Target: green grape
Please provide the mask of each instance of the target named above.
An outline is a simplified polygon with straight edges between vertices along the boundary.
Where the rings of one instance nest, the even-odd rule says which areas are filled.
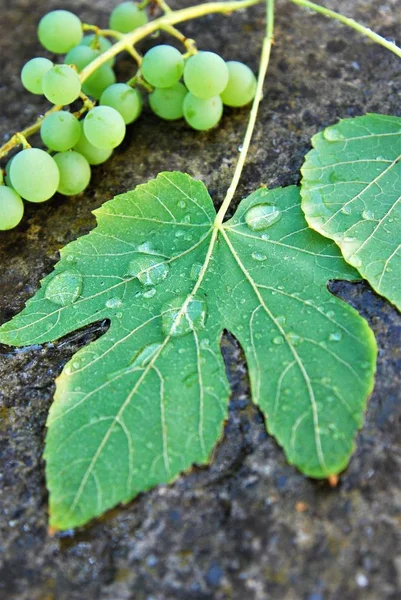
[[[203,99],[207,99],[220,94],[225,88],[228,82],[229,72],[225,61],[218,55],[212,52],[199,52],[188,59],[185,65],[184,74],[184,81],[188,89],[193,95]]]
[[[56,163],[59,170],[60,176],[59,184],[57,190],[61,194],[70,196],[81,193],[88,185],[91,177],[91,170],[87,159],[81,154],[75,151],[60,152],[54,156],[54,160]]]
[[[99,100],[104,90],[110,86],[115,83],[116,79],[115,74],[113,70],[110,66],[105,64],[100,67],[91,75],[85,81],[83,84],[82,89],[84,93],[91,96],[97,100]]]
[[[168,120],[180,119],[184,115],[183,104],[184,99],[187,93],[187,89],[181,82],[177,82],[174,86],[167,88],[156,88],[149,96],[149,104],[154,113],[161,118]]]
[[[141,67],[141,71],[144,77],[153,87],[164,88],[173,86],[181,77],[184,71],[184,61],[181,53],[174,47],[167,45],[160,45],[150,49],[145,55]]]
[[[21,80],[25,89],[34,94],[42,94],[42,81],[43,77],[53,66],[52,61],[42,57],[38,57],[30,60],[25,64],[21,72]]]
[[[124,120],[125,124],[131,123],[138,118],[142,108],[142,98],[139,92],[128,85],[123,83],[117,83],[108,87],[102,94],[100,98],[100,105],[110,106],[120,113]]]
[[[80,45],[84,46],[88,46],[95,51],[98,56],[108,50],[113,44],[106,38],[102,36],[97,36],[94,34],[86,34],[82,39]],[[115,61],[115,57],[110,58],[105,64],[110,66],[114,66]]]
[[[81,131],[78,119],[72,114],[66,111],[61,111],[51,114],[46,117],[41,125],[40,134],[43,142],[49,149],[60,152],[68,150],[76,144],[80,136]]]
[[[109,25],[110,28],[122,33],[127,33],[143,25],[149,21],[145,11],[140,9],[134,2],[123,2],[114,8],[110,16]]]
[[[82,45],[78,45],[71,49],[66,55],[64,59],[64,64],[71,65],[75,65],[80,73],[87,65],[98,57],[98,53],[93,49],[87,46]]]
[[[94,146],[89,142],[84,133],[83,128],[83,120],[78,123],[80,124],[81,134],[79,139],[77,143],[74,147],[74,150],[78,152],[84,156],[87,160],[90,165],[98,165],[108,160],[112,153],[112,149],[104,149],[98,148]]]
[[[48,100],[54,104],[59,105],[67,105],[75,101],[79,96],[81,89],[81,85],[79,77],[75,70],[67,65],[56,65],[49,70],[43,77],[43,93]]]
[[[0,230],[8,230],[16,227],[21,220],[24,212],[24,205],[20,196],[12,189],[4,185],[0,185]]]
[[[231,107],[242,107],[252,101],[255,95],[257,84],[256,77],[248,66],[238,61],[230,61],[226,63],[229,71],[229,78],[227,86],[221,94],[221,98],[224,104]]]
[[[51,52],[62,54],[67,52],[80,43],[83,35],[82,24],[79,18],[74,14],[68,11],[62,10],[55,10],[47,14],[40,20],[38,28],[38,34],[39,40],[44,47]]]
[[[90,143],[99,148],[110,149],[117,147],[122,141],[124,137],[126,129],[124,121],[120,113],[113,108],[106,106],[98,106],[89,111],[84,121],[84,133]]]
[[[13,157],[6,163],[5,170],[5,175],[4,179],[5,183],[8,187],[13,188],[10,177],[10,168],[14,157]]]
[[[56,164],[53,158],[46,152],[40,149],[31,148],[23,150],[13,157],[10,169],[10,177],[12,185],[16,192],[24,199],[35,203],[46,201],[54,195],[57,189],[59,182],[59,172]]]
[[[209,129],[215,126],[219,121],[222,115],[223,109],[223,105],[220,96],[216,96],[208,99],[201,99],[195,96],[191,93],[187,93],[183,105],[184,118],[189,125],[193,128],[200,131]]]

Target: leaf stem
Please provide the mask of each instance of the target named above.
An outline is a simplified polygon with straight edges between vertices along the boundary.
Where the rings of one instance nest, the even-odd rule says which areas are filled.
[[[252,106],[247,127],[244,138],[241,151],[234,173],[232,180],[222,204],[217,214],[214,224],[215,228],[220,228],[221,225],[235,193],[245,164],[256,122],[259,106],[263,96],[263,87],[267,71],[270,58],[271,48],[274,42],[274,0],[267,0],[267,26],[266,35],[263,41],[256,93]]]
[[[401,48],[396,45],[395,43],[388,40],[376,33],[369,28],[359,23],[353,19],[307,0],[291,0],[294,4],[308,8],[329,18],[339,21],[371,39],[373,41],[391,51],[399,57],[401,58]]]

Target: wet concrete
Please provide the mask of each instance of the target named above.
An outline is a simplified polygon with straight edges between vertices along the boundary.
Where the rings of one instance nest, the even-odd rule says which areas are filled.
[[[330,289],[359,310],[374,329],[379,344],[378,375],[363,429],[358,436],[355,455],[335,490],[323,482],[309,481],[286,463],[282,452],[265,432],[262,416],[251,403],[243,355],[235,340],[228,335],[222,345],[233,393],[225,436],[209,469],[197,469],[171,486],[161,486],[68,537],[47,537],[47,498],[42,457],[46,416],[54,390],[54,379],[75,350],[104,332],[105,323],[94,326],[54,344],[11,353],[3,346],[0,361],[1,491],[0,598],[16,600],[266,600],[395,600],[401,593],[400,508],[401,317],[391,305],[373,293],[368,285],[334,282]],[[401,64],[398,58],[341,26],[309,14],[283,0],[278,5],[276,40],[265,96],[250,155],[236,201],[263,183],[271,187],[298,183],[303,154],[310,148],[310,135],[341,118],[371,111],[400,115]],[[163,123],[147,112],[130,128],[125,142],[105,165],[95,168],[91,185],[83,195],[69,199],[60,196],[42,205],[28,205],[24,220],[17,230],[0,234],[0,323],[10,318],[36,290],[39,282],[57,260],[59,248],[95,226],[91,211],[107,199],[155,176],[159,171],[178,169],[203,178],[218,205],[230,180],[247,117],[246,111],[227,110],[219,128],[203,135],[187,129],[184,123]],[[26,59],[42,54],[34,32],[40,16],[52,8],[71,8],[85,20],[105,26],[112,2],[37,2],[0,0],[0,42],[0,136],[5,136],[30,123],[47,105],[22,90],[18,74]],[[229,18],[215,15],[182,27],[188,36],[197,38],[200,48],[217,51],[227,59],[244,60],[256,70],[263,29],[263,8],[257,7]],[[401,4],[398,0],[380,2],[343,0],[326,4],[363,22],[387,37],[400,37]],[[122,77],[129,75],[130,62],[122,58],[117,69]]]

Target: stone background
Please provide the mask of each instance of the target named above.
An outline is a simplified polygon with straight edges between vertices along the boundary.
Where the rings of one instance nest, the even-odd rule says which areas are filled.
[[[3,346],[0,354],[1,478],[0,598],[6,600],[277,600],[396,600],[401,592],[400,496],[401,316],[365,284],[335,283],[331,290],[352,304],[368,319],[377,336],[380,351],[376,386],[352,460],[337,489],[308,479],[286,464],[282,451],[265,433],[262,416],[250,402],[248,381],[242,352],[235,340],[227,335],[222,346],[233,391],[225,434],[210,468],[194,470],[171,486],[157,488],[69,536],[51,538],[47,537],[47,502],[42,455],[47,411],[53,394],[55,378],[71,355],[82,345],[102,334],[105,324],[96,325],[52,345],[13,352]],[[278,0],[276,39],[265,96],[249,158],[236,200],[264,182],[270,187],[298,183],[303,154],[310,148],[310,135],[339,119],[370,111],[401,115],[401,62],[395,56],[340,25],[308,13],[285,0]],[[202,135],[186,128],[185,123],[163,123],[148,112],[129,129],[126,140],[107,163],[94,169],[92,183],[83,195],[72,199],[59,196],[44,205],[26,205],[26,216],[17,230],[0,234],[0,323],[19,311],[57,260],[59,248],[95,226],[91,211],[107,199],[155,176],[159,171],[178,169],[203,178],[217,204],[221,202],[236,160],[247,117],[247,110],[227,110],[219,128]],[[0,1],[0,134],[2,138],[25,126],[46,109],[46,102],[23,91],[19,81],[20,68],[30,57],[42,54],[34,33],[39,18],[51,8],[72,8],[84,20],[106,26],[107,16],[116,1]],[[231,17],[213,16],[182,26],[184,33],[197,39],[200,48],[217,51],[227,59],[245,60],[256,71],[264,24],[262,5]],[[363,22],[385,36],[400,39],[401,1],[329,0],[325,4]],[[117,69],[122,78],[129,75],[130,61],[122,58]],[[173,6],[191,4],[186,0]]]

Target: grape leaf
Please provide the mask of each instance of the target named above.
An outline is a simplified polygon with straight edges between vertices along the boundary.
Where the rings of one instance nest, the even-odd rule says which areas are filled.
[[[376,291],[401,309],[401,118],[374,114],[341,121],[312,137],[313,150],[308,153],[302,169],[303,178],[301,187],[302,207],[309,225],[338,244],[346,260],[357,269]]]
[[[195,463],[206,463],[222,433],[229,393],[219,342],[225,327],[242,343],[248,365],[253,398],[266,416],[267,429],[283,447],[289,461],[311,477],[325,478],[344,469],[350,457],[355,433],[361,425],[367,397],[372,390],[376,350],[374,337],[366,322],[348,305],[328,292],[327,283],[330,278],[357,279],[358,273],[344,262],[336,245],[306,228],[297,187],[269,191],[261,189],[242,201],[233,219],[218,225],[213,204],[204,184],[180,173],[162,173],[155,179],[106,203],[96,213],[99,224],[91,233],[64,247],[60,261],[22,312],[0,328],[0,343],[25,345],[53,340],[99,319],[110,319],[111,326],[104,336],[77,352],[58,378],[55,398],[49,413],[45,455],[47,483],[50,493],[50,525],[59,530],[80,525],[120,502],[127,502],[141,491],[172,480]]]

